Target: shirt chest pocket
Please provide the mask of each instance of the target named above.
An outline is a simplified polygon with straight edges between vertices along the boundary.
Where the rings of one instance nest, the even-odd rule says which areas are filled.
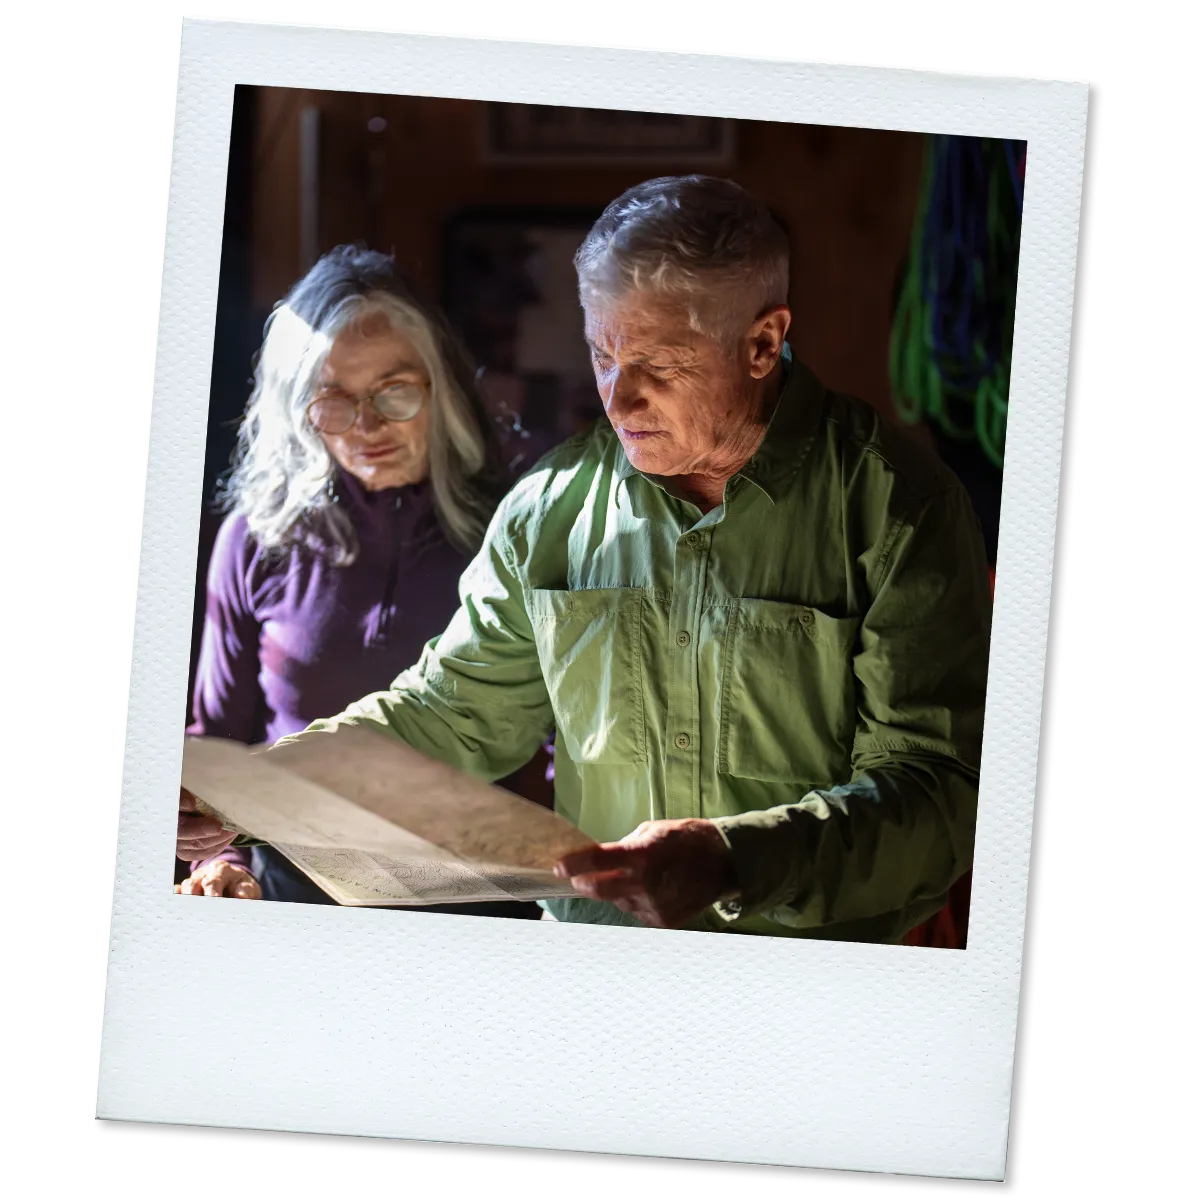
[[[646,757],[642,678],[642,609],[644,594],[640,588],[574,590],[529,589],[525,595],[541,665],[555,715],[558,742],[574,762],[591,764],[644,762]]]
[[[852,662],[860,622],[858,618],[836,618],[811,607],[744,597],[728,610],[722,655],[718,770],[726,774],[766,781],[821,786],[847,781],[856,722],[856,698]]]

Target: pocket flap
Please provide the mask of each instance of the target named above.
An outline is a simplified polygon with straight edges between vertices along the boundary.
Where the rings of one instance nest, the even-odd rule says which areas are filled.
[[[848,647],[854,644],[861,622],[858,617],[836,617],[818,608],[779,601],[743,597],[738,603],[737,623],[741,628],[788,633],[802,633],[814,640],[835,646]]]

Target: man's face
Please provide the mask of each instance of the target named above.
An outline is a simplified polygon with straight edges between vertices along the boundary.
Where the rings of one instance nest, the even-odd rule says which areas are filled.
[[[633,293],[605,307],[585,310],[585,332],[599,394],[608,417],[632,465],[644,473],[662,476],[704,474],[744,427],[754,407],[751,374],[736,348],[726,350],[711,338],[691,330],[685,305],[659,295]]]

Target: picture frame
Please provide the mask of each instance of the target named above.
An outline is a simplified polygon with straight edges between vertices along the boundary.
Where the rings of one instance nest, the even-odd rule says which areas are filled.
[[[517,103],[489,103],[484,122],[483,159],[493,166],[610,166],[630,165],[711,171],[730,166],[735,161],[736,139],[734,122],[719,117]]]

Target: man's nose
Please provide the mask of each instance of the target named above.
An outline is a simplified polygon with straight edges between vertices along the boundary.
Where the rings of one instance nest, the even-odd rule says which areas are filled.
[[[635,376],[630,371],[614,368],[606,377],[601,388],[601,397],[606,413],[610,420],[618,421],[623,417],[629,415],[640,406],[641,399]]]

